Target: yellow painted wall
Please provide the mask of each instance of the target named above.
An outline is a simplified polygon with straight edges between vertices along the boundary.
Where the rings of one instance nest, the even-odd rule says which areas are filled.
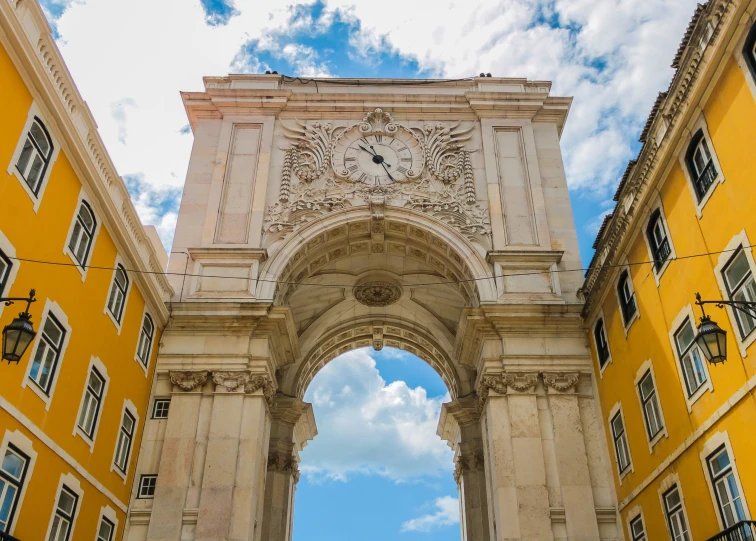
[[[149,374],[145,373],[135,355],[145,304],[133,276],[120,334],[105,311],[113,271],[90,268],[84,282],[78,268],[15,261],[21,267],[9,295],[26,296],[31,288],[36,288],[38,301],[31,308],[35,329],[40,331],[40,317],[47,299],[56,302],[66,314],[72,330],[67,348],[58,368],[58,379],[49,410],[33,390],[21,386],[31,359],[33,344],[19,364],[0,364],[2,379],[1,397],[40,429],[124,504],[128,504],[135,462],[146,412],[159,338],[159,328],[154,337]],[[6,171],[24,127],[33,97],[5,48],[0,47],[0,119],[0,230],[14,246],[19,258],[71,263],[71,259],[63,253],[82,184],[64,148],[53,165],[38,211],[34,212],[32,202],[17,178]],[[20,513],[16,514],[14,535],[23,540],[43,539],[49,523],[61,473],[72,473],[80,478],[84,492],[73,539],[93,539],[101,507],[108,504],[118,512],[118,540],[126,515],[97,489],[82,478],[51,449],[19,425],[4,409],[0,408],[0,438],[9,430],[21,429],[32,440],[38,457]],[[110,383],[100,414],[93,453],[82,438],[73,434],[92,355],[105,363]],[[125,399],[137,406],[139,419],[132,448],[129,475],[125,481],[111,469]],[[114,267],[118,250],[109,232],[102,207],[91,199],[101,226],[91,253],[90,266]],[[21,308],[18,304],[4,309],[0,318],[0,327],[8,324]],[[63,138],[48,115],[47,126],[61,145]]]
[[[671,167],[659,190],[670,236],[678,259],[670,263],[657,286],[650,263],[629,267],[641,318],[632,323],[626,338],[616,292],[618,270],[604,286],[605,296],[600,305],[603,311],[612,361],[600,376],[592,331],[590,339],[619,503],[638,493],[621,511],[626,538],[630,539],[628,528],[628,512],[637,506],[642,507],[648,539],[668,539],[666,522],[659,493],[661,481],[670,473],[678,473],[693,540],[705,540],[721,531],[700,456],[705,442],[716,432],[728,432],[745,495],[752,513],[756,510],[756,463],[753,459],[756,442],[753,433],[756,426],[756,401],[752,393],[747,393],[730,412],[706,428],[700,428],[756,374],[756,347],[750,347],[746,358],[741,358],[735,336],[737,330],[725,311],[712,306],[707,310],[728,334],[728,362],[708,368],[714,392],[706,392],[688,411],[685,395],[669,335],[672,323],[685,305],[692,304],[696,318],[700,317],[700,309],[694,305],[697,290],[706,299],[720,299],[721,293],[714,274],[720,254],[686,259],[681,257],[722,251],[733,237],[745,229],[750,242],[756,242],[755,182],[756,158],[752,143],[756,140],[756,102],[745,78],[750,76],[730,56],[703,110],[713,146],[725,177],[725,182],[716,186],[699,219],[693,194],[678,160]],[[657,388],[668,436],[662,438],[650,452],[640,403],[634,382],[640,366],[648,359],[652,360]],[[608,414],[617,401],[622,403],[634,471],[626,475],[620,484]],[[650,261],[640,222],[627,251],[628,262]],[[658,468],[680,449],[685,449],[671,464]]]

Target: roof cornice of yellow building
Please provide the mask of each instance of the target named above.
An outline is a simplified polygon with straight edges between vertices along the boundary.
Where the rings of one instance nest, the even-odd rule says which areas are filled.
[[[173,293],[154,247],[139,219],[124,181],[119,175],[97,131],[97,125],[86,103],[82,98],[57,47],[50,27],[37,0],[8,0],[0,2],[0,29],[8,39],[16,58],[32,80],[37,96],[55,116],[56,123],[61,131],[71,160],[82,174],[80,179],[101,204],[121,254],[133,270],[147,300],[163,324],[167,323],[168,313],[164,300],[170,298]]]
[[[631,161],[615,196],[616,207],[603,224],[594,246],[596,250],[581,290],[586,302],[583,311],[583,317],[589,320],[597,309],[605,283],[618,265],[627,246],[640,224],[643,212],[658,186],[665,180],[668,166],[677,159],[691,118],[700,112],[698,105],[707,94],[719,74],[723,59],[732,52],[733,37],[746,31],[749,16],[756,8],[756,0],[709,0],[706,4],[698,6],[679,47],[673,65],[677,70],[667,91],[659,94],[640,138],[643,145],[636,160]]]

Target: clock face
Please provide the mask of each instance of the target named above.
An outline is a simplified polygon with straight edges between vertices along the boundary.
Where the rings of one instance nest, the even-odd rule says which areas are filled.
[[[378,134],[368,135],[363,135],[359,133],[349,134],[341,141],[336,144],[334,154],[334,167],[341,175],[354,181],[378,186],[405,181],[409,177],[416,177],[422,169],[422,150],[416,139],[410,134],[399,131],[396,135],[392,136]]]

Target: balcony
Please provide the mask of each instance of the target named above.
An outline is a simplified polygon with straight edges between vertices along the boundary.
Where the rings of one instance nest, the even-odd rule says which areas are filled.
[[[671,254],[671,250],[668,238],[665,237],[660,244],[654,251],[654,264],[657,272],[659,272]]]
[[[700,202],[704,197],[713,183],[717,176],[717,171],[715,166],[713,160],[709,160],[707,165],[694,181],[695,188]]]
[[[0,541],[20,541],[20,540],[4,532],[0,531]]]
[[[748,520],[749,521],[741,521],[721,532],[715,536],[711,537],[706,541],[752,541],[756,540],[756,522]]]

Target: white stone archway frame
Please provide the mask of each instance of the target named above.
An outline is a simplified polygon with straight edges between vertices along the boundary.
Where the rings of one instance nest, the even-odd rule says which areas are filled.
[[[329,232],[370,222],[372,217],[368,206],[359,206],[337,211],[313,221],[301,229],[293,233],[280,245],[275,247],[261,270],[255,298],[261,301],[274,301],[276,297],[278,282],[297,282],[297,276],[302,277],[301,271],[297,273],[293,272],[299,263],[302,254],[315,244],[326,243],[330,240],[327,236]],[[484,249],[475,245],[447,224],[430,216],[407,209],[396,207],[387,207],[385,211],[385,220],[373,220],[372,223],[397,223],[406,224],[408,231],[417,230],[424,232],[429,244],[438,239],[448,247],[447,257],[462,262],[462,273],[458,278],[462,284],[473,284],[477,299],[471,299],[476,303],[496,302],[497,298],[496,288],[491,266],[486,262]],[[382,231],[379,242],[384,242],[383,236],[387,233]],[[370,231],[366,230],[366,234],[374,238]]]

